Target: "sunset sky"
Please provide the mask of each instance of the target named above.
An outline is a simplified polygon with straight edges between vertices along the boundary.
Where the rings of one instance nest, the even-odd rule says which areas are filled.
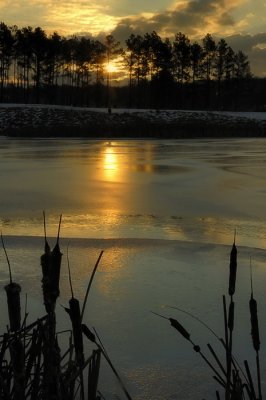
[[[235,50],[242,50],[249,56],[252,71],[255,75],[266,76],[266,0],[126,0],[6,0],[0,0],[0,19],[9,25],[41,27],[49,33],[56,31],[64,36],[81,32],[96,35],[111,33],[122,42],[132,33],[138,33],[142,34],[154,30],[163,37],[173,38],[174,34],[180,31],[188,35],[191,40],[200,40],[206,33],[210,33],[217,39],[223,37]]]

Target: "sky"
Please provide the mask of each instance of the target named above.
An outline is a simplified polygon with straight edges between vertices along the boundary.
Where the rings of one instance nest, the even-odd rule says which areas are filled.
[[[266,0],[99,0],[0,0],[0,20],[9,25],[41,27],[48,33],[56,32],[66,36],[72,34],[89,33],[95,36],[112,33],[122,44],[131,33],[142,34],[155,30],[161,37],[173,38],[176,32],[181,32],[187,35],[192,41],[200,41],[208,32],[217,40],[224,38],[234,51],[241,50],[247,54],[251,63],[251,72],[257,76],[266,76]]]

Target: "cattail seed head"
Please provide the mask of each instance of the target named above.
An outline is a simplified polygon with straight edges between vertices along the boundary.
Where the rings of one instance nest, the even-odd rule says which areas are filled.
[[[69,301],[70,311],[70,316],[72,324],[74,341],[74,345],[78,362],[82,363],[83,361],[84,363],[83,345],[83,341],[81,323],[81,318],[79,301],[76,299],[72,297]]]
[[[20,329],[21,325],[21,313],[20,298],[21,286],[18,284],[14,282],[11,283],[5,286],[5,288],[7,295],[8,310],[10,325],[10,330],[12,331],[16,331]]]
[[[235,292],[236,277],[237,267],[237,249],[235,245],[235,243],[233,243],[230,256],[230,263],[229,270],[230,268],[229,281],[229,285],[228,292],[231,297]]]
[[[94,333],[92,332],[91,331],[87,326],[88,325],[82,324],[81,327],[82,327],[82,331],[85,335],[90,341],[95,342],[95,338],[96,340]]]
[[[256,300],[252,297],[254,296],[252,294],[249,303],[250,312],[251,324],[251,332],[254,350],[259,351],[260,347],[259,327],[258,324],[257,308],[257,304]]]
[[[190,340],[190,335],[186,330],[176,319],[170,318],[169,319],[170,321],[172,326],[187,340]]]

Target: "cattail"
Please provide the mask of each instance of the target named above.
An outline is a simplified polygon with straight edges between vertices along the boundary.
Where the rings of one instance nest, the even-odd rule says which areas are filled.
[[[10,330],[12,331],[16,331],[20,329],[21,325],[21,313],[20,298],[21,286],[18,284],[14,282],[11,283],[5,286],[6,294],[7,292],[8,312],[10,324]]]
[[[20,329],[21,327],[21,311],[20,298],[21,286],[18,284],[12,281],[12,277],[11,268],[8,256],[5,247],[2,234],[1,232],[1,238],[2,244],[5,254],[8,265],[10,282],[9,284],[5,286],[5,288],[7,295],[8,311],[10,326],[10,330],[12,331],[16,331]]]
[[[194,351],[200,354],[200,355],[203,359],[216,375],[214,378],[218,380],[225,387],[225,383],[223,379],[219,373],[201,351],[201,350],[200,346],[195,344],[190,338],[190,334],[188,332],[177,320],[172,318],[168,318],[155,312],[151,312],[154,314],[164,319],[165,319],[169,320],[171,324],[184,338],[190,342],[193,346]]]
[[[258,324],[257,307],[257,303],[255,299],[253,298],[253,294],[251,294],[251,297],[249,303],[250,312],[251,324],[251,332],[254,350],[259,351],[260,347],[259,327]]]
[[[152,311],[152,313],[164,319],[169,320],[171,324],[186,340],[190,341],[190,335],[182,325],[175,319],[166,317],[162,315]]]
[[[56,244],[51,254],[51,262],[52,260],[51,267],[50,275],[51,283],[51,293],[54,299],[55,302],[60,293],[59,287],[60,275],[61,266],[62,254],[60,250],[59,241],[60,228],[61,226],[62,215],[60,215],[59,225],[58,229],[57,240]]]
[[[231,301],[229,307],[228,325],[228,327],[231,333],[233,331],[234,327],[234,303],[235,302]]]
[[[230,257],[230,264],[229,269],[230,267],[229,283],[229,287],[228,292],[231,297],[235,292],[236,275],[237,269],[237,249],[235,245],[235,238],[232,247]]]
[[[190,340],[190,335],[186,330],[176,319],[170,318],[169,318],[171,325],[183,336],[186,340]]]
[[[46,232],[45,213],[43,212],[44,221],[44,225],[45,243],[44,253],[41,257],[41,263],[43,276],[42,280],[42,284],[44,303],[47,313],[54,312],[56,300],[60,294],[59,287],[60,274],[62,254],[60,250],[59,243],[59,237],[62,215],[60,217],[57,239],[56,245],[52,251],[51,250],[47,240]]]
[[[81,325],[82,331],[88,339],[94,343],[96,339],[95,336],[95,334],[86,326],[88,325],[83,324]]]
[[[69,314],[71,319],[73,331],[74,345],[76,353],[77,360],[81,365],[84,361],[83,344],[83,340],[81,322],[81,315],[79,302],[78,300],[74,298],[73,288],[72,283],[70,269],[68,253],[68,247],[67,250],[67,259],[69,276],[69,280],[71,291],[72,298],[69,301]]]
[[[52,253],[49,245],[47,240],[46,229],[45,212],[43,212],[44,226],[44,234],[45,238],[44,253],[41,257],[42,277],[42,285],[44,304],[46,311],[48,314],[52,312],[54,312],[54,307],[55,305],[52,299],[51,294],[51,283],[50,285],[51,279],[50,281],[52,262]]]
[[[81,327],[81,317],[79,301],[73,297],[69,300],[70,312],[70,316],[72,324],[73,331],[74,345],[78,362],[82,363],[84,361],[83,348],[82,328]]]
[[[258,327],[257,305],[257,301],[253,298],[253,287],[252,276],[251,259],[250,262],[250,271],[251,291],[251,295],[249,303],[250,314],[251,324],[251,332],[253,344],[254,349],[258,352],[260,348],[259,325]]]
[[[44,253],[41,257],[41,262],[43,277],[49,277],[50,266],[51,260],[51,250],[47,240],[46,229],[46,224],[45,213],[43,210],[44,233],[45,241],[44,249]]]

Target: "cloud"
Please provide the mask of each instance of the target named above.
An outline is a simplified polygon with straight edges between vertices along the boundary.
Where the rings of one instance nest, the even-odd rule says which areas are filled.
[[[224,12],[218,19],[218,21],[219,25],[224,26],[232,26],[236,23],[235,22],[231,15],[226,12]]]
[[[217,38],[225,37],[234,50],[240,49],[247,53],[251,61],[251,69],[255,72],[264,70],[265,44],[265,33],[256,33],[265,30],[265,0],[250,0],[175,0],[170,4],[171,0],[147,0],[142,8],[143,0],[138,0],[134,3],[129,0],[89,0],[0,0],[0,13],[2,21],[10,25],[16,24],[20,27],[30,25],[34,27],[40,26],[49,33],[56,31],[63,35],[67,35],[80,32],[88,32],[92,35],[102,37],[112,32],[116,39],[122,43],[131,33],[143,35],[154,30],[163,37],[173,38],[176,33],[181,31],[192,40],[200,41],[208,32]],[[139,14],[133,14],[134,10]]]
[[[122,32],[135,31],[143,32],[155,30],[160,34],[171,37],[175,32],[182,31],[188,35],[196,37],[207,33],[218,34],[216,33],[231,34],[252,22],[254,24],[258,19],[251,15],[254,10],[262,0],[258,0],[255,8],[252,0],[175,0],[170,7],[171,0],[146,0],[144,5],[143,0],[137,0],[133,3],[129,0],[100,0],[0,0],[0,14],[3,21],[9,24],[40,26],[49,31],[57,31],[63,34],[70,34],[79,31],[90,31],[93,35],[103,31],[109,34],[112,30],[122,37]],[[245,10],[246,15],[242,15],[240,20],[238,14],[245,3],[250,7]],[[136,14],[132,14],[132,10],[135,10]]]
[[[226,42],[236,51],[241,50],[248,55],[250,61],[251,67],[251,72],[256,76],[262,76],[266,77],[266,67],[265,63],[266,55],[266,32],[253,35],[248,34],[244,35],[237,34],[226,37]]]
[[[266,34],[265,32],[263,33],[259,33],[254,35],[246,34],[236,34],[228,36],[227,39],[228,43],[234,48],[240,48],[245,52],[249,52],[251,51],[263,44],[266,45]]]
[[[131,31],[140,33],[155,30],[160,34],[171,37],[178,31],[184,31],[188,36],[201,37],[205,34],[210,32],[213,34],[220,32],[224,32],[232,33],[236,24],[232,11],[244,0],[188,0],[181,2],[176,2],[170,9],[160,13],[155,13],[146,17],[142,14],[135,16],[129,16],[120,20],[113,32],[114,34],[118,34],[121,40],[123,32]]]
[[[0,6],[1,19],[6,23],[10,25],[26,26],[30,25],[34,27],[39,26],[50,32],[57,31],[63,34],[68,34],[76,32],[78,30],[86,30],[95,34],[101,30],[103,26],[108,30],[114,29],[118,21],[118,17],[112,15],[112,11],[110,1],[106,0],[101,0],[101,2],[94,0],[68,0],[2,0]]]
[[[266,68],[265,64],[266,54],[266,48],[262,49],[258,48],[255,48],[250,56],[250,59],[252,59],[252,69],[251,67],[252,73],[256,76],[260,76],[266,78]]]
[[[240,32],[249,27],[256,20],[261,20],[256,15],[256,8],[248,0],[187,0],[174,3],[170,9],[160,13],[155,13],[148,16],[143,15],[131,16],[121,19],[113,31],[114,36],[118,38],[122,43],[131,33],[142,34],[155,30],[159,35],[173,39],[175,33],[180,31],[188,35],[191,40],[201,41],[205,34],[210,33],[218,40],[223,37],[235,51],[241,50],[248,55],[251,65],[251,70],[255,75],[266,76],[266,69],[265,65],[266,53],[266,33],[248,34],[239,34],[234,32]],[[237,11],[242,4],[246,5],[244,12],[237,18]],[[249,8],[253,6],[253,13]]]
[[[201,0],[203,1],[195,0],[190,0],[192,1],[188,1],[184,8],[185,8],[186,12],[190,14],[207,14],[211,13],[216,10],[216,8],[217,2],[212,0]]]

